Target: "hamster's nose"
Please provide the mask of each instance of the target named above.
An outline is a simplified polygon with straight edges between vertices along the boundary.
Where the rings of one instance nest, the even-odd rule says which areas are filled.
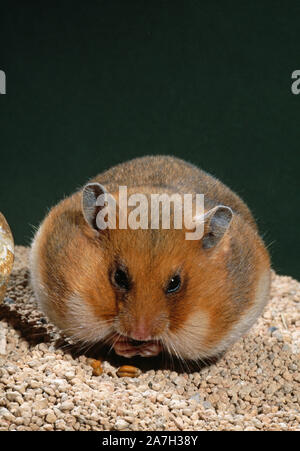
[[[143,320],[139,320],[131,329],[131,331],[129,335],[132,339],[140,341],[144,341],[151,340],[151,329],[149,325],[144,321]]]

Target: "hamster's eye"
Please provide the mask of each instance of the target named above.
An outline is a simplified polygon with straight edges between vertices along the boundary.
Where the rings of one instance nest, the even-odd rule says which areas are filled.
[[[129,290],[130,286],[130,282],[127,273],[123,270],[119,268],[115,271],[113,278],[114,283],[120,288],[125,290]]]
[[[180,275],[176,274],[178,275],[174,275],[170,280],[167,286],[166,291],[167,294],[172,293],[173,293],[179,290],[181,286],[181,279]]]

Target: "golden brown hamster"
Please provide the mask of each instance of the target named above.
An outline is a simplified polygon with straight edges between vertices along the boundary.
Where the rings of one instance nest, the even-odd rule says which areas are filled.
[[[220,181],[189,163],[170,156],[147,156],[117,165],[99,175],[70,197],[63,200],[48,213],[34,238],[31,251],[31,278],[34,291],[40,307],[54,324],[75,340],[88,344],[104,341],[118,353],[129,358],[135,355],[154,356],[162,351],[186,360],[197,360],[218,356],[249,329],[261,313],[269,298],[270,272],[269,257],[250,211],[242,200]],[[142,193],[147,197],[159,193],[204,194],[203,235],[200,239],[186,239],[186,227],[165,229],[160,222],[159,228],[114,228],[98,229],[96,218],[102,208],[97,200],[101,194],[110,193],[119,205],[119,186],[127,186],[128,194]]]

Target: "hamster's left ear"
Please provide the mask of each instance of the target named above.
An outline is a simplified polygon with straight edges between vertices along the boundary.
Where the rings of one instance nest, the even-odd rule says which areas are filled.
[[[202,245],[204,249],[208,249],[213,247],[217,245],[224,235],[230,225],[233,216],[233,212],[231,208],[223,205],[218,205],[210,210],[204,215],[204,219],[205,225],[204,234],[202,240]]]
[[[93,229],[98,230],[97,224],[96,222],[97,216],[99,212],[104,206],[104,202],[99,202],[99,196],[107,194],[106,189],[101,184],[97,183],[90,183],[83,187],[82,198],[82,209],[84,217],[87,222]]]

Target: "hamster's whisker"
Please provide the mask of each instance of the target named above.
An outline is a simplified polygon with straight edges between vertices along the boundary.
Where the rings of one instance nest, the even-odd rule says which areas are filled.
[[[162,337],[161,336],[161,341],[163,348],[166,352],[162,354],[167,358],[168,358],[169,362],[171,363],[171,367],[174,368],[174,358],[172,353],[169,347],[169,345],[167,341]]]
[[[179,352],[176,348],[176,347],[174,343],[170,338],[168,335],[166,342],[168,349],[168,350],[171,355],[175,355],[178,360],[178,361],[182,360],[182,357]],[[170,349],[171,347],[171,351]]]
[[[169,343],[173,353],[177,358],[182,369],[190,371],[190,366],[187,359],[182,356],[181,348],[178,344],[178,339],[180,338],[173,334],[168,333],[167,338],[167,342]],[[189,330],[183,330],[180,337],[181,347],[184,342],[184,352],[193,354],[194,352],[193,346],[189,343],[195,343],[195,339],[196,341],[198,336]],[[197,358],[201,361],[201,363],[205,364],[205,361],[200,357]]]
[[[85,352],[86,353],[93,347],[95,343],[83,343],[80,350]]]
[[[171,345],[173,352],[175,355],[180,366],[183,371],[186,369],[184,367],[185,361],[182,356],[176,348],[173,342],[171,342]]]
[[[109,319],[107,320],[96,321],[98,322],[95,324],[97,327],[97,328],[102,327],[100,328],[105,327],[112,324],[114,320],[112,319]],[[64,328],[64,330],[81,330],[82,332],[83,326],[80,325],[76,326],[72,325],[74,326],[72,326],[68,328]]]
[[[93,345],[103,340],[103,338],[109,335],[111,328],[112,320],[105,320],[97,323],[97,328],[92,329],[84,328],[81,326],[73,326],[68,328],[64,328],[64,332],[72,339],[76,341],[84,342]],[[108,329],[104,335],[103,334],[103,330]],[[99,333],[96,332],[99,331]]]
[[[116,332],[111,336],[107,337],[106,341],[107,341],[108,344],[108,340],[113,341],[111,344],[108,352],[110,353],[114,348],[115,345],[121,336],[121,334],[117,332]],[[115,341],[114,339],[115,337]]]

